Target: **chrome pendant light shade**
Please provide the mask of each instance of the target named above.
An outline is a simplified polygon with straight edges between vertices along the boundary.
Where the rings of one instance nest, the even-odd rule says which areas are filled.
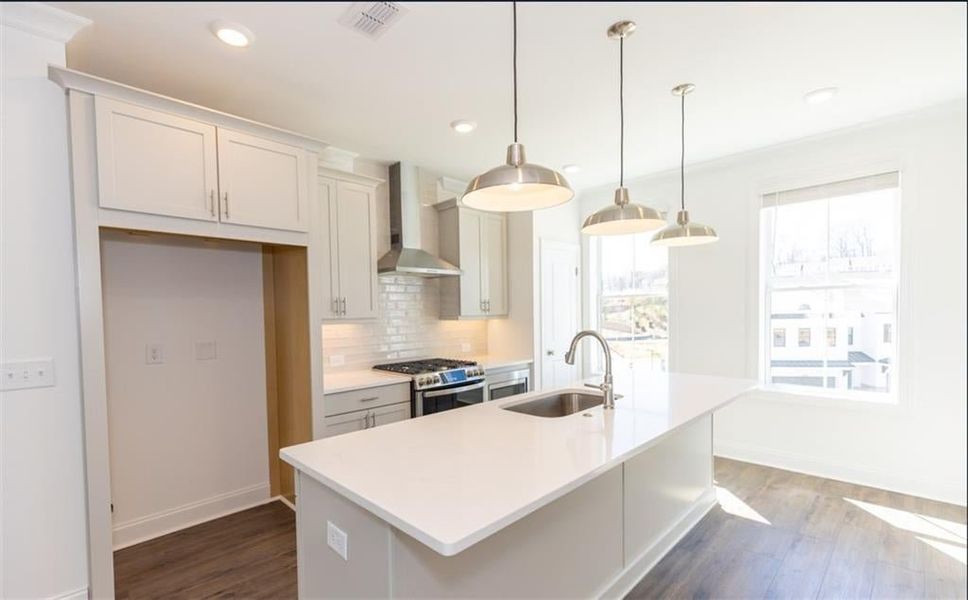
[[[569,201],[574,194],[565,178],[559,173],[546,167],[526,162],[524,146],[518,142],[508,146],[506,164],[494,168],[472,179],[462,198],[462,203],[470,207],[488,211],[511,212],[534,210],[552,207]]]
[[[684,119],[684,106],[685,96],[694,90],[695,86],[690,83],[679,84],[671,92],[681,98],[681,134],[680,189],[681,208],[677,214],[676,225],[670,226],[657,233],[653,238],[651,243],[656,246],[677,247],[699,245],[711,243],[718,241],[719,237],[712,227],[691,221],[684,202],[684,158],[685,154],[684,145],[685,138]]]
[[[512,3],[513,21],[513,75],[514,143],[508,146],[506,163],[473,178],[470,182],[461,200],[464,205],[481,210],[497,212],[512,212],[538,210],[564,204],[573,198],[574,193],[564,176],[550,168],[526,162],[524,146],[518,140],[517,89],[517,14],[516,3]]]
[[[657,209],[630,202],[628,189],[624,187],[624,40],[635,31],[636,26],[633,21],[620,21],[609,27],[607,34],[610,39],[618,39],[620,44],[619,63],[620,135],[620,179],[619,186],[615,191],[613,204],[596,211],[585,219],[581,232],[588,235],[620,235],[652,231],[665,225],[665,221]]]

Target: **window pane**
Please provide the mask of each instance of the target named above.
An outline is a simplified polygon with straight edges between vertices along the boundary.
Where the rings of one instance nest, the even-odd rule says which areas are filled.
[[[616,359],[616,368],[644,368],[650,370],[666,370],[668,361],[668,258],[666,249],[653,247],[649,244],[651,236],[646,234],[623,236],[607,236],[598,238],[600,257],[600,286],[598,327],[609,342]]]
[[[774,332],[781,329],[797,336],[794,343],[778,346],[774,344],[770,352],[768,382],[824,387],[824,349],[812,346],[812,331],[823,327],[824,312],[826,300],[824,290],[791,290],[789,291],[775,291],[770,294],[771,314],[770,326]]]
[[[893,275],[895,255],[895,221],[897,192],[896,188],[863,193],[830,200],[830,274],[840,280],[862,283],[867,280],[889,278]]]
[[[837,388],[880,392],[890,392],[896,352],[895,344],[883,340],[883,331],[891,329],[896,321],[896,308],[894,289],[882,287],[860,288],[834,289],[828,291],[828,325],[847,330],[849,343],[830,349],[828,355],[832,372],[837,378]]]
[[[774,230],[772,234],[772,274],[775,284],[801,284],[826,279],[827,241],[827,200],[819,200],[794,204],[784,205],[770,209],[774,211]]]

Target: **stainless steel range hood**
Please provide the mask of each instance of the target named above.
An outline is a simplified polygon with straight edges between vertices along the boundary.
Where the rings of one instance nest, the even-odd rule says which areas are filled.
[[[417,170],[415,166],[405,163],[397,163],[389,166],[389,195],[391,250],[378,260],[378,274],[382,276],[399,275],[427,277],[457,276],[462,273],[459,268],[421,249],[421,232],[420,221],[421,205],[419,196]]]

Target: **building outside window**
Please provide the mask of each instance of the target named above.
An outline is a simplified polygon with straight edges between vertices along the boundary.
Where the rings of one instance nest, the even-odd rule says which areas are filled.
[[[596,306],[593,317],[597,320],[596,327],[607,339],[611,348],[616,369],[627,368],[664,371],[668,369],[669,340],[668,269],[668,254],[666,249],[650,246],[651,234],[592,237],[590,248],[594,267],[592,284],[596,299]],[[601,361],[600,353],[595,353],[596,361]]]
[[[790,324],[798,328],[798,344],[794,347],[778,346],[775,342],[762,344],[762,369],[764,384],[792,390],[814,388],[836,390],[837,396],[882,401],[894,400],[897,350],[895,331],[897,320],[899,173],[893,172],[823,185],[765,194],[761,214],[762,269],[764,330],[772,331]],[[810,344],[812,330],[825,331],[827,344]],[[846,344],[837,345],[837,329],[846,329]]]
[[[776,347],[781,347],[781,348],[786,346],[786,329],[782,328],[775,328],[773,331],[773,346]]]

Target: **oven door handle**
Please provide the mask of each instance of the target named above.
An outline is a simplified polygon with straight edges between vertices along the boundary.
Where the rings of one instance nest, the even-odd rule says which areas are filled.
[[[428,392],[422,392],[422,396],[425,398],[430,398],[442,396],[452,395],[483,388],[487,382],[483,381],[472,385],[455,388],[450,388],[445,390]]]
[[[528,378],[529,377],[525,376],[520,378],[515,379],[491,382],[489,384],[489,389],[499,389],[507,387],[511,387],[519,385],[528,383]]]

